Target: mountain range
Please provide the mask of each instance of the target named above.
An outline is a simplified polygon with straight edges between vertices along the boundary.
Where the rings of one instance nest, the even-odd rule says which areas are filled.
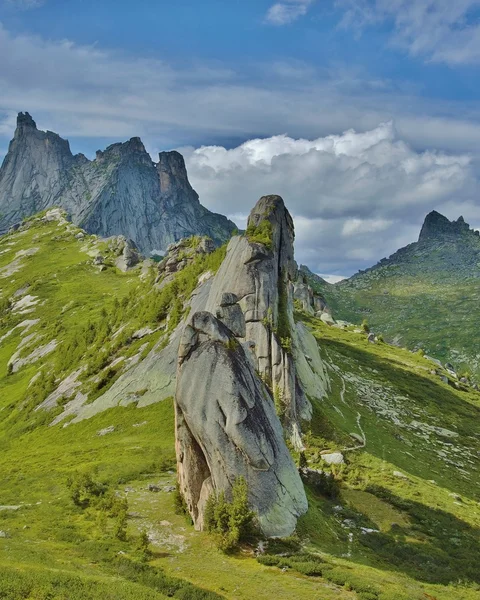
[[[230,237],[236,225],[225,217],[211,212],[200,204],[198,196],[189,183],[183,157],[177,152],[160,152],[157,164],[152,161],[139,137],[133,138],[126,142],[111,145],[104,151],[97,151],[96,158],[90,162],[83,154],[73,155],[67,140],[50,131],[40,131],[27,111],[18,115],[16,130],[0,170],[0,233],[5,233],[10,226],[18,224],[23,219],[53,206],[58,206],[66,209],[73,222],[89,232],[105,237],[121,234],[134,241],[140,250],[146,254],[154,251],[163,253],[171,242],[196,234],[208,235],[219,245]]]
[[[427,215],[418,240],[348,280],[332,286],[294,260],[294,222],[281,196],[265,195],[252,207],[245,231],[233,233],[234,223],[203,208],[188,181],[183,158],[176,152],[161,153],[154,165],[138,137],[109,147],[92,161],[71,153],[67,142],[54,133],[39,131],[29,114],[19,114],[16,133],[0,172],[3,233],[0,244],[0,596],[4,600],[166,600],[291,600],[477,600],[480,587],[480,462],[480,396],[469,367],[476,369],[475,331],[480,270],[480,237],[461,217],[453,223],[435,211]],[[142,257],[131,240],[145,253],[167,249],[159,262]]]

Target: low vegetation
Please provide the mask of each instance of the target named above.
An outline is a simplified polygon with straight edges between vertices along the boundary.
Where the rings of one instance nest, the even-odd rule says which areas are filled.
[[[479,439],[480,395],[470,387],[456,388],[441,379],[428,357],[383,343],[369,344],[366,333],[329,327],[299,311],[295,314],[313,331],[328,377],[325,397],[312,400],[313,420],[304,426],[305,451],[294,455],[302,469],[321,471],[314,483],[307,483],[309,510],[299,521],[296,535],[286,540],[262,540],[251,528],[256,523],[247,501],[247,482],[237,478],[232,497],[211,496],[207,513],[209,532],[196,532],[182,510],[181,498],[175,491],[174,412],[172,398],[146,406],[116,406],[78,423],[50,425],[69,399],[60,395],[51,411],[34,410],[74,368],[83,368],[78,388],[93,398],[109,387],[123,369],[120,358],[141,360],[185,314],[185,303],[203,272],[216,270],[224,257],[224,249],[197,260],[161,289],[155,284],[155,271],[119,273],[97,239],[76,240],[75,233],[52,223],[35,222],[26,231],[0,238],[0,270],[10,266],[19,251],[38,246],[37,253],[21,258],[26,266],[1,279],[0,366],[0,597],[9,600],[159,599],[304,600],[477,600],[480,590]],[[8,361],[22,343],[20,358],[54,338],[59,345],[49,354],[8,374]],[[39,301],[23,315],[14,304],[28,293]],[[91,248],[104,252],[106,268],[101,271],[92,264]],[[342,464],[330,464],[322,457],[335,451],[343,454]],[[136,340],[133,333],[146,326],[154,332]],[[283,400],[278,391],[274,396],[281,415]],[[17,325],[39,319],[25,331]],[[369,314],[369,328],[376,331]]]

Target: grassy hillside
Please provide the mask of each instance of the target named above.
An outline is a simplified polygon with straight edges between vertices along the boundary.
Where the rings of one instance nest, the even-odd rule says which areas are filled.
[[[480,237],[467,228],[449,236],[440,235],[423,239],[400,250],[389,258],[347,280],[331,285],[314,276],[308,277],[312,284],[325,298],[331,307],[336,318],[359,324],[365,318],[376,333],[382,333],[387,339],[409,349],[422,348],[428,354],[445,362],[450,361],[458,371],[471,371],[477,378],[480,373],[480,355],[474,333],[478,319],[480,267]]]
[[[184,269],[172,288],[156,289],[153,275],[141,266],[125,275],[113,267],[114,253],[105,242],[89,237],[77,240],[78,230],[63,222],[34,220],[22,231],[0,238],[0,269],[11,269],[0,281],[3,311],[0,328],[0,533],[0,598],[58,599],[111,598],[204,598],[249,599],[474,600],[480,592],[480,517],[479,506],[480,396],[470,389],[454,389],[432,373],[432,363],[413,353],[384,344],[368,344],[365,335],[326,326],[321,321],[296,313],[313,331],[329,373],[330,391],[323,400],[313,399],[314,419],[305,429],[307,467],[325,471],[324,479],[308,486],[310,509],[300,521],[295,538],[268,544],[265,556],[257,560],[252,545],[233,555],[222,554],[209,534],[195,532],[185,516],[176,512],[175,495],[173,406],[171,398],[139,409],[136,402],[110,409],[78,423],[50,425],[55,414],[63,410],[66,400],[60,396],[53,411],[34,410],[66,375],[84,366],[78,389],[94,399],[122,372],[120,357],[142,359],[148,349],[161,340],[181,317],[183,306],[180,299],[189,295],[202,272],[219,265],[221,252]],[[23,358],[55,339],[58,344],[52,351],[12,372],[7,363],[29,334],[39,336],[26,341],[18,357]],[[76,473],[89,474],[93,497],[74,501]],[[342,451],[345,464],[329,465],[321,458],[324,451]],[[14,302],[31,295],[32,312],[21,314]],[[20,255],[22,267],[12,274],[11,266],[20,252],[38,248],[31,256]],[[146,326],[155,331],[137,341],[131,333]],[[141,543],[142,531],[150,536],[150,553],[147,557]],[[91,263],[99,252],[105,257],[105,270]],[[39,319],[27,332],[15,325]],[[95,501],[95,490],[103,492]]]

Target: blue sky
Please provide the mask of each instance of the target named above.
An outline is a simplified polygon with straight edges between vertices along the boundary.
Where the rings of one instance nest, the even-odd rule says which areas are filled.
[[[345,276],[376,261],[416,238],[424,215],[434,207],[455,219],[461,213],[476,227],[480,226],[478,173],[480,140],[480,0],[469,0],[230,0],[178,1],[0,0],[0,160],[12,136],[17,111],[29,110],[41,128],[49,128],[69,138],[73,151],[93,156],[96,149],[139,134],[154,157],[158,150],[178,148],[184,152],[192,181],[207,207],[235,216],[240,225],[259,194],[273,192],[282,193],[297,223],[297,257],[319,272]]]

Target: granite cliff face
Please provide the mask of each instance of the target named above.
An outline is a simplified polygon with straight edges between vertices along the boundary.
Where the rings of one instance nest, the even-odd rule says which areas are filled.
[[[236,226],[223,216],[210,212],[200,204],[198,196],[189,183],[183,157],[177,152],[161,152],[158,163],[153,163],[140,138],[134,138],[124,143],[113,144],[104,151],[98,151],[95,160],[90,161],[82,154],[72,155],[68,142],[53,132],[38,130],[34,121],[28,113],[19,113],[17,127],[0,171],[0,233],[5,233],[10,226],[33,214],[52,206],[60,206],[67,210],[73,222],[88,231],[105,237],[121,234],[133,240],[142,252],[148,253],[154,250],[165,250],[170,243],[195,234],[209,235],[216,243],[224,243]]]
[[[231,238],[225,259],[211,284],[203,312],[193,313],[180,342],[176,394],[176,445],[180,488],[196,526],[202,529],[205,504],[210,493],[225,491],[228,495],[236,477],[243,474],[249,485],[251,504],[258,514],[261,527],[266,535],[277,536],[288,535],[294,530],[297,518],[308,508],[299,476],[284,442],[284,431],[296,448],[302,448],[301,425],[311,418],[311,405],[305,392],[321,399],[328,385],[326,373],[311,333],[293,320],[293,296],[297,270],[293,257],[294,228],[292,220],[280,196],[262,197],[250,214],[246,235]]]

